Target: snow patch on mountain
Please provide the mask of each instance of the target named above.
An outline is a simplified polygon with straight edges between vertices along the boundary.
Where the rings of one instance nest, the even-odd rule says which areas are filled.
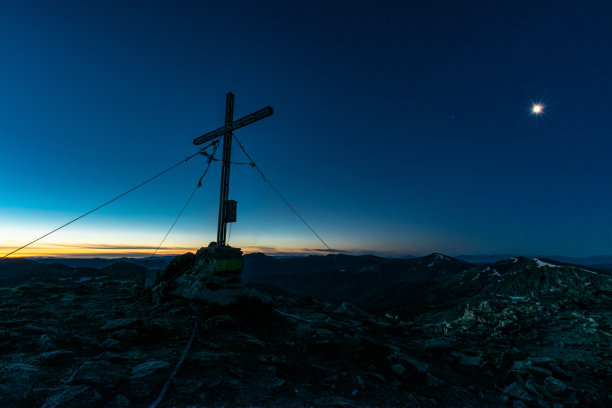
[[[560,265],[556,265],[545,262],[542,261],[537,258],[533,258],[536,263],[538,268],[544,267],[548,267],[559,268],[564,267],[564,266]],[[567,265],[565,267],[569,268],[579,270],[593,274],[597,274],[597,272],[585,269]]]
[[[440,254],[436,254],[438,253],[434,254],[434,259],[431,263],[426,266],[431,267],[432,267],[438,262],[442,260],[446,260],[449,259]]]
[[[533,258],[536,263],[538,268],[545,267],[549,267],[558,268],[562,266],[552,264],[545,262],[542,261],[537,258]]]

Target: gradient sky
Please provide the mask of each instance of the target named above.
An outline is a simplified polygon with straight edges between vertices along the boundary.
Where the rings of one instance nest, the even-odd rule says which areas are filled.
[[[331,247],[347,251],[397,255],[442,252],[452,255],[482,253],[558,254],[577,256],[611,253],[612,233],[612,7],[609,2],[523,1],[442,2],[429,0],[386,2],[250,2],[0,1],[0,255],[37,237],[126,190],[196,151],[192,139],[223,124],[226,91],[236,93],[235,118],[271,104],[276,114],[236,132],[264,172]],[[147,255],[158,245],[201,174],[206,161],[200,156],[139,190],[36,244],[22,255],[76,253]],[[230,244],[252,251],[315,251],[323,246],[250,167],[233,166],[229,197],[238,201],[238,223],[234,224]],[[215,240],[220,167],[216,164],[165,244],[165,254],[200,248]],[[537,119],[528,113],[531,103],[543,102],[546,113]],[[233,159],[245,160],[235,145]]]

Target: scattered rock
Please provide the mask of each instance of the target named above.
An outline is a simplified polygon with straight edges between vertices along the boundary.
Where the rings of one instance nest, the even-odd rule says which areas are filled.
[[[131,374],[128,380],[129,384],[129,395],[136,397],[145,397],[151,395],[168,377],[170,370],[170,365],[167,361],[153,360],[137,365],[131,370]]]
[[[111,320],[106,323],[99,329],[103,331],[114,330],[124,328],[132,327],[140,323],[140,320],[136,318],[122,318],[118,319]]]
[[[551,393],[556,394],[560,394],[564,392],[567,388],[567,385],[562,381],[551,376],[547,376],[545,380],[546,389],[550,391]]]
[[[286,382],[284,379],[280,378],[276,377],[278,378],[273,378],[269,383],[269,388],[274,389],[282,387]]]
[[[72,408],[95,407],[101,399],[101,395],[96,390],[89,386],[85,385],[76,385],[74,386],[69,386],[63,387],[58,391],[46,399],[41,408]]]
[[[5,405],[13,404],[19,401],[24,401],[35,384],[36,384],[41,373],[38,367],[30,364],[14,363],[10,363],[1,368],[0,375],[0,402],[4,402]]]
[[[327,406],[345,408],[354,408],[358,406],[352,401],[342,397],[336,396],[326,403],[322,401],[319,401],[319,405],[322,406]]]
[[[408,369],[414,373],[422,374],[426,373],[429,367],[428,363],[415,359],[410,357],[405,354],[397,352],[388,358],[392,361],[397,361],[401,363]]]
[[[316,329],[314,335],[319,338],[328,339],[334,339],[338,336],[335,333],[330,330],[326,329]]]
[[[55,351],[50,351],[42,353],[39,358],[40,363],[44,365],[62,365],[69,364],[74,357],[75,353],[71,351],[67,350],[53,350]]]
[[[410,285],[401,287],[402,297],[412,302],[413,296],[421,302],[413,315],[401,313],[401,318],[369,315],[348,303],[335,308],[306,298],[293,298],[282,292],[240,284],[232,277],[202,282],[202,293],[212,293],[212,298],[188,299],[173,294],[173,280],[159,293],[159,307],[153,307],[148,299],[129,313],[125,312],[142,294],[142,281],[109,279],[104,282],[59,283],[46,287],[33,282],[16,291],[3,291],[0,300],[0,407],[59,406],[118,407],[147,406],[155,399],[190,338],[195,319],[199,322],[195,339],[177,375],[171,383],[162,406],[286,406],[289,397],[294,405],[331,407],[338,406],[474,406],[542,407],[607,406],[611,400],[607,379],[611,377],[611,313],[607,311],[612,287],[601,284],[604,274],[577,273],[558,267],[530,268],[521,259],[486,271],[486,267],[443,277],[439,281],[415,289]],[[456,300],[447,294],[461,286],[469,298],[458,291]],[[185,258],[184,268],[192,268],[196,256]],[[428,290],[437,285],[447,285],[444,291]],[[493,383],[502,386],[501,394],[491,387]],[[487,292],[488,278],[496,291]]]
[[[211,366],[215,366],[219,364],[220,360],[224,360],[227,361],[231,359],[233,355],[232,353],[222,352],[217,352],[206,350],[194,352],[189,355],[189,360],[201,366],[206,367]]]
[[[113,338],[107,338],[102,344],[102,345],[105,349],[112,350],[121,350],[122,348],[122,343],[119,341]]]
[[[174,389],[179,393],[188,395],[192,395],[197,393],[204,385],[204,381],[199,379],[187,378],[174,378],[173,381]]]
[[[431,387],[437,388],[443,386],[445,383],[445,381],[435,376],[430,373],[427,373],[426,377],[427,381],[427,384]]]
[[[225,315],[219,315],[209,318],[206,322],[206,329],[212,329],[216,328],[219,329],[230,329],[235,327],[236,323],[235,319],[231,316]]]
[[[106,408],[131,408],[132,406],[131,402],[130,401],[126,396],[119,394],[112,400],[103,407]]]
[[[391,367],[392,371],[394,371],[399,377],[403,376],[406,371],[406,368],[401,364],[393,364]]]
[[[457,343],[456,339],[448,337],[439,337],[437,338],[431,338],[426,340],[423,347],[425,351],[433,351],[453,349],[455,348]]]
[[[101,360],[103,361],[86,361],[74,372],[67,382],[70,384],[86,384],[101,388],[112,388],[115,386],[126,377],[128,371],[127,367],[110,363],[107,361]]]
[[[459,363],[464,366],[469,367],[480,367],[483,363],[482,359],[479,357],[475,356],[471,356],[463,355],[463,353],[460,357]]]
[[[504,388],[503,393],[511,397],[519,399],[525,401],[532,401],[533,399],[521,385],[517,382],[513,382],[513,383]]]
[[[334,313],[332,314],[337,315],[346,316],[352,319],[355,319],[363,315],[363,312],[360,310],[354,305],[350,303],[346,302],[342,302],[342,304],[332,312]]]
[[[46,334],[42,334],[38,341],[40,353],[42,354],[56,349],[56,348],[53,344],[50,337]]]

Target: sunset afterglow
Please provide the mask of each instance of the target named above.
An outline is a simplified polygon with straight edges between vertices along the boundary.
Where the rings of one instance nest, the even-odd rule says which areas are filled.
[[[230,161],[237,163],[255,162],[266,178],[250,165],[232,164],[228,199],[237,201],[237,222],[227,231],[230,245],[266,249],[267,253],[318,253],[324,245],[291,209],[290,205],[331,248],[353,253],[393,254],[537,253],[585,256],[609,252],[612,198],[610,185],[609,91],[612,73],[602,57],[609,53],[609,14],[567,4],[519,6],[514,4],[467,6],[450,1],[439,7],[426,2],[383,2],[351,8],[351,18],[337,19],[347,10],[333,1],[302,9],[255,3],[155,2],[77,2],[71,6],[35,1],[36,7],[13,2],[0,5],[2,60],[0,67],[0,247],[8,253],[87,213],[84,217],[14,255],[150,256],[169,233],[159,253],[194,251],[216,240],[221,179],[220,150],[198,188],[208,161],[192,140],[224,126],[226,93],[235,93],[234,120],[271,105],[275,114],[233,132],[253,158],[249,159],[234,140]],[[145,185],[140,184],[170,167],[169,171]]]

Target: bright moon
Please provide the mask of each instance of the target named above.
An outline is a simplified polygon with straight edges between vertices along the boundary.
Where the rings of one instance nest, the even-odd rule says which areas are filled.
[[[542,114],[543,112],[543,106],[540,104],[533,104],[531,111],[533,114],[538,115]]]

